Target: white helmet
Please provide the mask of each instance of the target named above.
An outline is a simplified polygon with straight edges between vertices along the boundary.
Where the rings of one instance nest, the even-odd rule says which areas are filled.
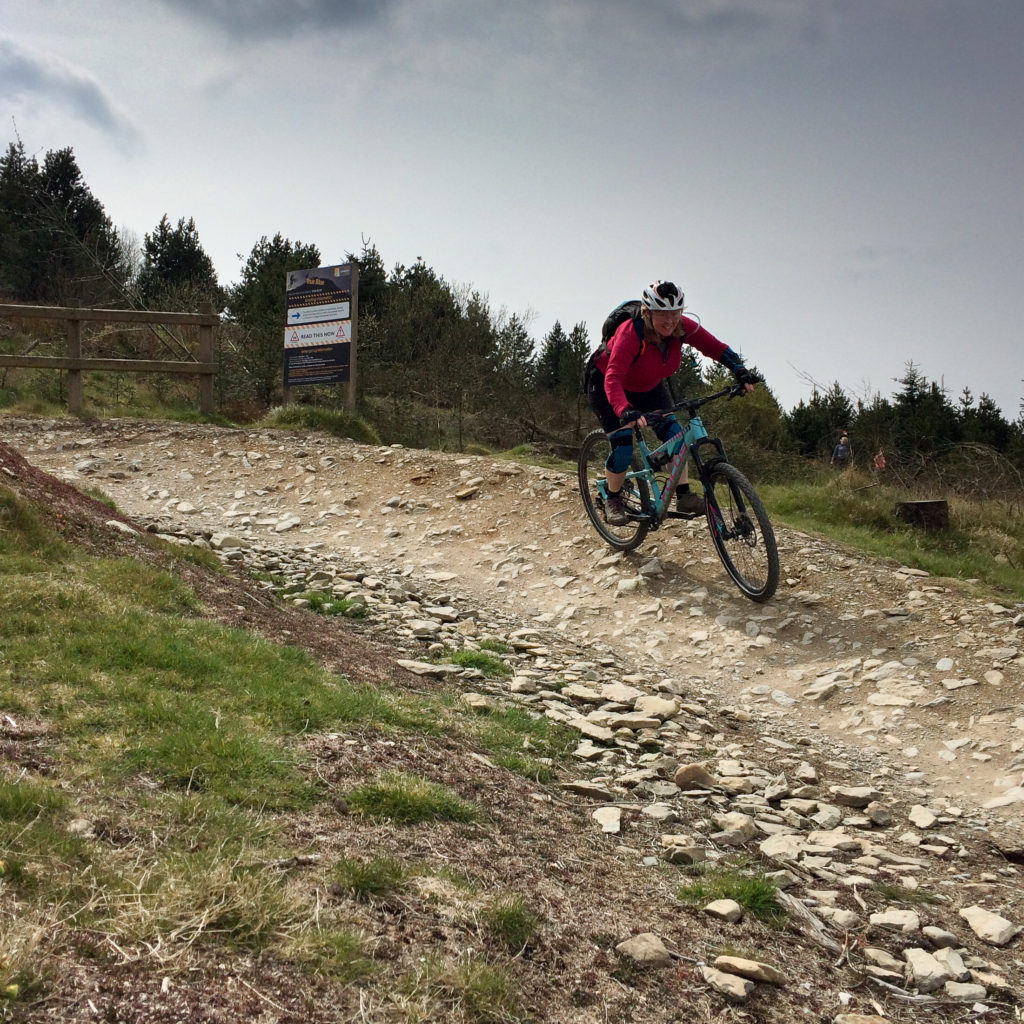
[[[684,307],[684,294],[678,286],[671,282],[656,281],[644,290],[641,302],[646,309],[656,311],[682,311]]]

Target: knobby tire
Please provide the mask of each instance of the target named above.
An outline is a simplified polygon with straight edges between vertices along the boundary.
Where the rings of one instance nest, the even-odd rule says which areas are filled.
[[[581,446],[578,465],[578,481],[583,504],[592,524],[602,538],[616,551],[631,551],[640,546],[648,532],[648,524],[631,519],[628,524],[617,526],[608,523],[605,518],[604,503],[598,488],[598,482],[606,476],[606,460],[612,448],[606,434],[596,429],[585,437]],[[623,489],[626,494],[626,505],[630,512],[643,515],[650,508],[649,489],[646,482],[640,479],[627,479]],[[639,456],[634,452],[632,469],[637,472],[643,468]]]
[[[774,531],[762,502],[751,484],[735,466],[722,462],[710,467],[705,486],[713,489],[729,537],[722,536],[715,524],[709,502],[707,509],[707,521],[716,551],[727,572],[745,596],[758,603],[766,602],[775,594],[779,579],[779,557]]]

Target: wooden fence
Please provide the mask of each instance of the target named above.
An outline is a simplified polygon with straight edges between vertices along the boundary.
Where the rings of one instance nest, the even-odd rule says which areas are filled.
[[[67,356],[0,355],[0,367],[47,368],[68,371],[68,407],[73,414],[80,414],[83,410],[82,371],[100,371],[197,375],[199,379],[199,409],[205,416],[215,413],[214,386],[218,365],[214,360],[214,331],[220,320],[209,303],[204,303],[199,313],[38,306],[17,304],[0,304],[0,316],[14,318],[57,319],[66,323]],[[142,323],[164,325],[198,326],[198,360],[165,361],[161,360],[81,357],[81,326],[84,321],[107,323]]]

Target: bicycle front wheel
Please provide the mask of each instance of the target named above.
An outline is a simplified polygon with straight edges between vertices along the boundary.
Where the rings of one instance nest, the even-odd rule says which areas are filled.
[[[738,469],[729,463],[720,462],[710,468],[705,484],[707,521],[717,553],[727,572],[742,592],[756,603],[766,602],[776,593],[779,577],[779,556],[774,532],[763,505],[752,485]]]
[[[624,551],[634,550],[642,543],[648,532],[647,522],[632,517],[627,524],[615,525],[607,522],[605,504],[599,484],[604,482],[606,475],[606,463],[612,447],[607,436],[602,430],[595,430],[584,438],[580,451],[578,466],[578,477],[581,496],[587,513],[594,527],[604,540],[615,550]],[[642,516],[644,507],[648,505],[648,488],[645,481],[627,478],[623,488],[627,510],[631,516]],[[632,469],[638,470],[642,467],[639,458],[634,454]]]

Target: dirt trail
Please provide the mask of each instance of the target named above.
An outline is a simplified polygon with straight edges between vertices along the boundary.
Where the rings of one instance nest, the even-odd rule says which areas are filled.
[[[481,604],[562,630],[574,640],[597,640],[643,671],[713,686],[726,704],[771,720],[774,734],[792,739],[826,733],[879,762],[891,781],[903,779],[909,791],[965,805],[988,804],[1009,821],[1024,821],[1024,664],[1020,606],[1007,606],[954,583],[874,560],[796,531],[777,529],[783,572],[778,597],[763,607],[744,599],[725,576],[702,523],[671,523],[630,556],[614,555],[588,526],[572,475],[485,458],[359,445],[320,436],[161,423],[7,420],[2,421],[3,437],[38,467],[84,487],[97,486],[137,521],[173,523],[210,533],[234,533],[276,548],[321,545],[370,566],[400,566],[441,581]]]

